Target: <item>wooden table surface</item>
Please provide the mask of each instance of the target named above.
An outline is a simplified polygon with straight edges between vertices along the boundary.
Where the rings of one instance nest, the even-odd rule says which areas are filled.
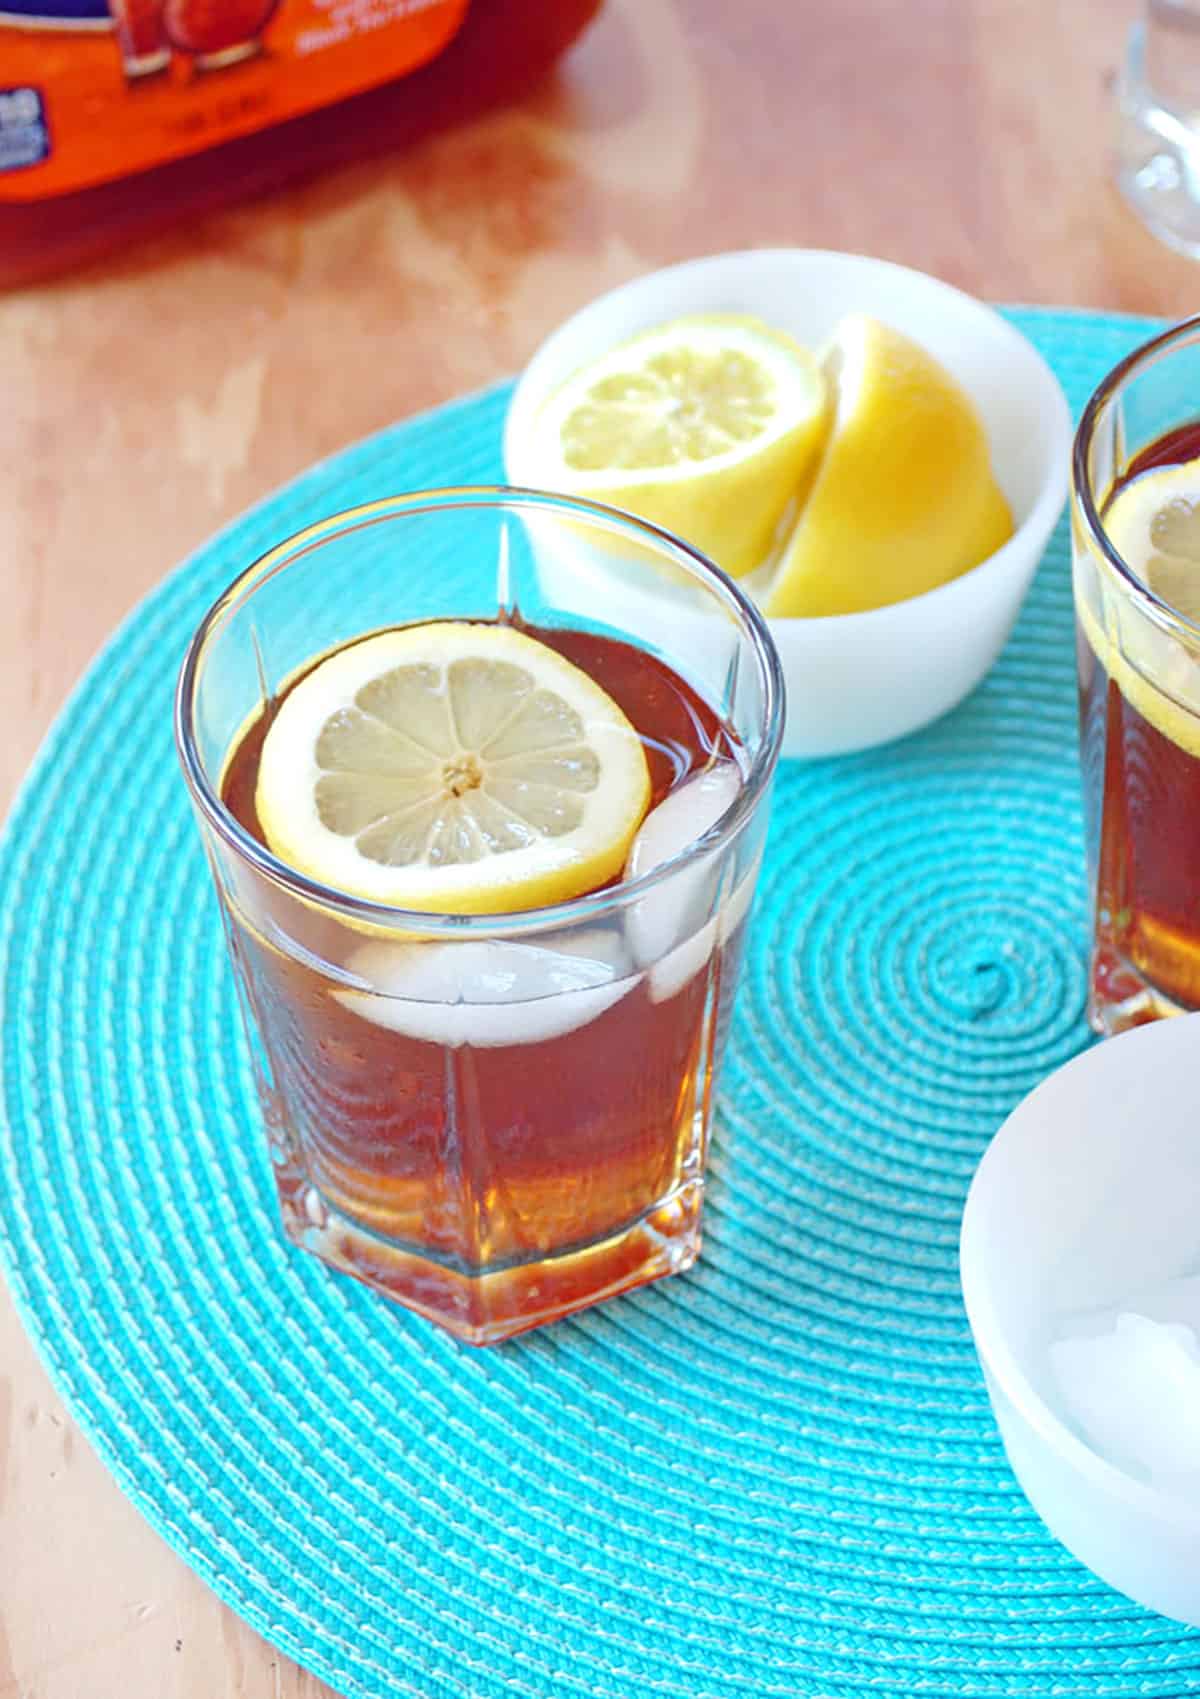
[[[1106,181],[1110,75],[1136,0],[737,0],[613,0],[537,95],[393,157],[326,176],[303,189],[219,218],[62,283],[0,299],[0,807],[91,653],[130,606],[215,527],[315,459],[397,418],[516,370],[551,326],[593,295],[646,269],[697,253],[744,245],[797,244],[870,252],[914,265],[994,300],[1084,305],[1181,316],[1200,305],[1197,268],[1159,248],[1135,223]],[[0,1295],[0,1699],[324,1699],[329,1690],[277,1654],[213,1598],[123,1499],[53,1394],[5,1296]]]

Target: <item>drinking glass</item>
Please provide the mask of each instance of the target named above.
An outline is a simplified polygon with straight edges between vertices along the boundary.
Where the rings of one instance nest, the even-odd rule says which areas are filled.
[[[201,622],[182,666],[175,723],[180,756],[212,869],[247,1022],[284,1229],[292,1241],[473,1343],[490,1343],[691,1264],[698,1253],[705,1160],[716,1072],[726,1036],[781,734],[782,690],[778,660],[762,618],[736,586],[688,545],[639,521],[593,504],[489,487],[425,492],[371,503],[313,525],[269,551],[230,585]],[[489,917],[402,912],[323,885],[277,860],[229,807],[226,764],[251,727],[268,725],[273,702],[310,662],[372,631],[415,621],[501,618],[569,640],[584,657],[608,638],[663,662],[712,708],[723,749],[736,751],[741,784],[724,814],[655,869],[552,907]],[[659,709],[649,700],[628,710],[643,734]]]
[[[1166,600],[1121,556],[1105,523],[1112,494],[1140,473],[1200,456],[1200,318],[1194,318],[1153,339],[1118,365],[1101,384],[1085,408],[1075,441],[1072,484],[1072,521],[1085,825],[1093,920],[1088,1018],[1097,1032],[1110,1034],[1161,1016],[1200,1007],[1200,622]],[[1171,522],[1190,528],[1192,508],[1176,503]]]
[[[1130,29],[1125,60],[1118,73],[1116,89],[1115,179],[1124,197],[1150,231],[1169,246],[1190,255],[1200,255],[1200,0],[1146,0]]]

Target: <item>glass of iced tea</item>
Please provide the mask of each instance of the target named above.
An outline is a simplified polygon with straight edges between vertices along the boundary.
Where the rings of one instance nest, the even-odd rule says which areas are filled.
[[[494,1342],[691,1264],[696,1257],[715,1076],[726,1035],[763,841],[783,715],[779,663],[763,620],[739,589],[683,542],[612,510],[531,492],[489,488],[433,491],[371,503],[307,528],[249,566],[207,613],[184,659],[177,700],[178,749],[213,870],[250,1037],[285,1231],[295,1242],[474,1344]]]
[[[1155,338],[1120,364],[1097,389],[1082,416],[1074,450],[1072,509],[1085,825],[1093,911],[1089,1019],[1105,1035],[1163,1016],[1200,1007],[1200,321],[1194,318]]]

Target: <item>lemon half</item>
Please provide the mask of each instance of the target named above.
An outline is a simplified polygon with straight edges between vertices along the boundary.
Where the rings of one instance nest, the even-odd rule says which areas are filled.
[[[533,475],[543,486],[614,505],[680,534],[731,574],[739,577],[759,567],[770,550],[777,525],[814,462],[827,424],[826,387],[816,360],[799,344],[755,319],[731,314],[683,317],[619,345],[577,373],[542,407],[533,429]]]
[[[870,317],[855,314],[841,320],[823,360],[836,392],[835,415],[823,459],[765,594],[765,610],[770,616],[793,617],[833,615],[862,611],[910,598],[957,576],[992,554],[1013,532],[1011,511],[993,476],[986,432],[970,399],[940,363],[909,338]]]
[[[650,800],[650,775],[639,735],[616,703],[587,675],[546,645],[511,627],[463,622],[442,622],[379,632],[324,658],[284,696],[263,743],[256,794],[259,819],[270,850],[298,870],[346,893],[401,908],[425,912],[486,913],[529,909],[579,896],[618,875]]]

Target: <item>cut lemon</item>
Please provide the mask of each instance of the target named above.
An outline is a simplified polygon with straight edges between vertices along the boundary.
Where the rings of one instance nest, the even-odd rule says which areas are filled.
[[[825,382],[813,357],[790,338],[753,319],[729,314],[680,318],[618,346],[574,375],[544,406],[534,426],[533,469],[541,485],[614,505],[677,533],[737,577],[756,569],[769,552],[777,525],[814,462],[825,431],[827,414]]]
[[[1123,487],[1111,501],[1104,516],[1105,529],[1118,552],[1137,575],[1161,598],[1190,620],[1200,620],[1200,458],[1183,464],[1147,471]]]
[[[1185,632],[1175,633],[1140,611],[1130,598],[1088,594],[1076,596],[1077,616],[1091,647],[1126,700],[1163,735],[1193,755],[1200,755],[1200,644]],[[1123,487],[1109,501],[1102,516],[1108,536],[1123,560],[1158,596],[1187,619],[1200,624],[1200,459],[1179,465],[1148,470]]]
[[[907,599],[961,574],[993,553],[1013,532],[1011,512],[993,476],[986,433],[970,399],[934,358],[905,336],[868,317],[854,314],[841,321],[823,360],[836,394],[834,419],[825,453],[765,595],[765,611],[772,616],[819,616],[856,612]]]
[[[301,872],[349,894],[419,912],[484,913],[523,910],[573,898],[618,876],[651,797],[647,762],[638,734],[615,702],[588,676],[549,647],[509,626],[442,622],[379,632],[328,655],[285,694],[264,740],[255,797],[260,822],[270,850]]]

